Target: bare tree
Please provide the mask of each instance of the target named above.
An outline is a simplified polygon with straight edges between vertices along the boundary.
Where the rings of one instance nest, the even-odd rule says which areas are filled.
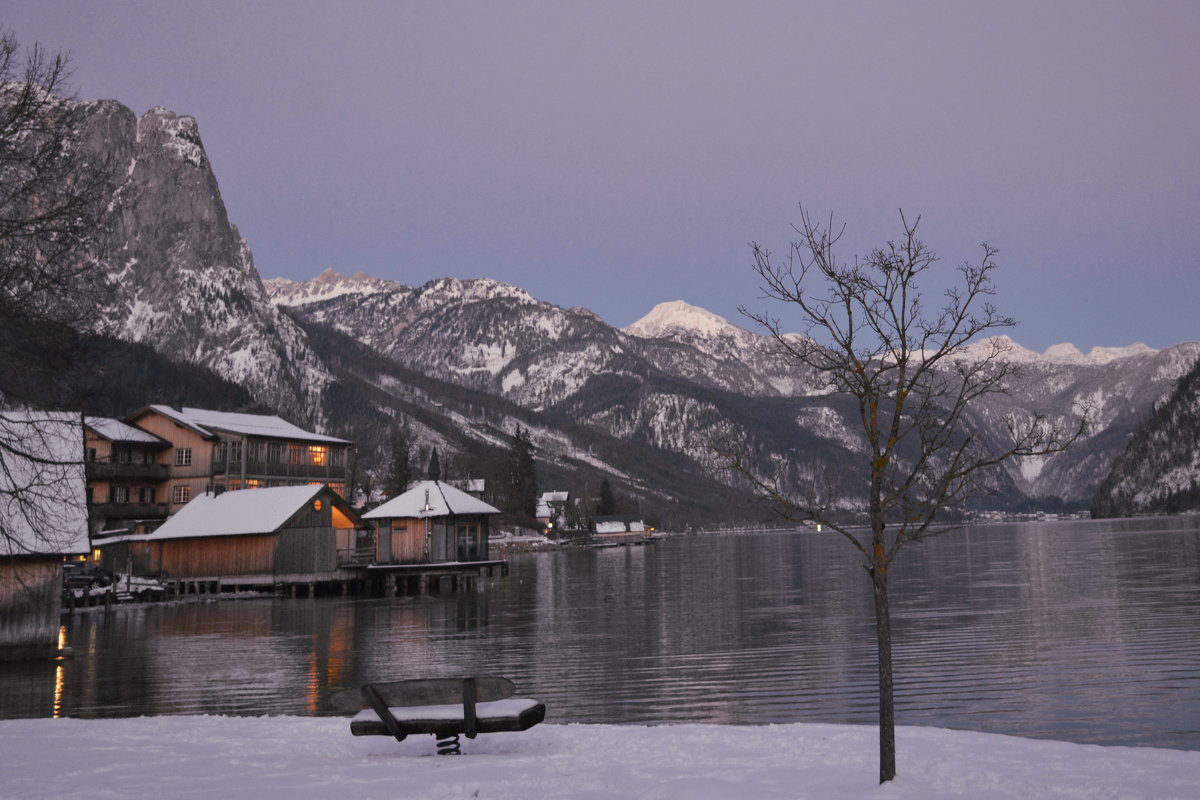
[[[67,100],[67,59],[62,53],[50,55],[36,44],[22,56],[22,47],[10,31],[0,32],[0,366],[0,402],[33,403],[43,398],[27,396],[25,376],[31,372],[61,371],[77,351],[75,335],[89,323],[105,281],[97,260],[102,220],[111,191],[111,173],[105,157],[90,153],[79,139],[86,109]]]
[[[1002,358],[1006,346],[1001,338],[983,339],[968,352],[965,346],[991,332],[1016,324],[992,305],[996,250],[985,243],[980,261],[959,266],[959,285],[946,291],[941,308],[927,309],[918,285],[938,259],[917,236],[918,219],[910,223],[901,211],[902,238],[844,265],[834,252],[845,228],[816,222],[803,210],[789,254],[780,263],[764,248],[753,242],[754,270],[763,282],[764,298],[783,302],[799,314],[807,328],[805,337],[787,333],[776,316],[741,310],[773,336],[783,358],[813,370],[824,383],[820,388],[853,400],[865,442],[863,450],[864,493],[853,496],[817,475],[808,486],[786,485],[787,469],[765,475],[727,442],[713,442],[719,457],[744,477],[789,520],[815,522],[847,541],[870,576],[877,621],[881,784],[896,777],[895,716],[888,581],[891,564],[904,546],[954,528],[935,521],[980,491],[988,474],[1008,459],[1057,453],[1081,435],[1083,420],[1065,429],[1036,414],[1006,421],[1003,438],[986,435],[970,423],[967,411],[983,396],[1004,390],[1015,364]],[[845,524],[844,508],[848,502],[866,510],[870,525],[866,530]]]
[[[47,447],[62,427],[55,415],[28,409],[55,405],[53,392],[34,390],[46,382],[28,379],[31,374],[61,375],[79,354],[78,334],[87,327],[105,280],[96,257],[102,222],[111,192],[110,171],[104,157],[91,154],[79,137],[86,128],[83,105],[66,100],[67,60],[63,54],[49,55],[37,44],[24,52],[11,31],[0,31],[0,409],[6,409],[0,423],[0,498],[8,512],[0,522],[0,553],[54,552],[61,531],[43,521],[52,517],[49,505],[63,505],[58,477],[82,474],[82,432],[75,447]]]

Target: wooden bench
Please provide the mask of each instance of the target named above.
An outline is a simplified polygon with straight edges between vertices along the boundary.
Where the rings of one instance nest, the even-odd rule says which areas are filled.
[[[472,740],[480,733],[523,731],[545,720],[545,705],[532,699],[514,697],[516,687],[504,677],[483,676],[462,678],[435,678],[364,684],[357,693],[352,690],[341,691],[333,697],[335,707],[353,706],[363,709],[351,719],[351,733],[356,736],[387,735],[401,742],[410,734],[431,734],[438,738],[438,754],[460,753],[459,736],[463,734]]]

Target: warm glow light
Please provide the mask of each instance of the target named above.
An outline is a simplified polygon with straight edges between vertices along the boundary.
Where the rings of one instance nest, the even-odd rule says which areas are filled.
[[[328,447],[316,445],[311,445],[309,448],[310,464],[317,466],[325,466],[328,462]]]
[[[55,679],[54,698],[52,712],[52,718],[59,719],[63,714],[62,703],[65,685],[65,671],[62,653],[67,643],[67,630],[65,625],[60,625],[58,636],[58,646],[59,656],[55,671]]]
[[[313,503],[313,509],[318,512],[322,510],[323,505],[321,499],[316,499]]]

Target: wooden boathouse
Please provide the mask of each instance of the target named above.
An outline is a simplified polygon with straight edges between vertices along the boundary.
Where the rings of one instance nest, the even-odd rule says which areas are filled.
[[[127,536],[102,544],[102,564],[113,570],[178,582],[195,591],[219,591],[224,588],[269,588],[312,596],[319,585],[336,585],[344,593],[363,579],[363,567],[371,559],[370,532],[356,512],[330,487],[322,484],[207,493],[198,496],[151,534]]]
[[[448,578],[454,586],[467,585],[484,573],[491,575],[495,569],[506,575],[508,562],[489,558],[489,535],[493,518],[501,512],[489,504],[440,480],[421,481],[405,492],[363,515],[363,519],[375,525],[376,552],[374,561],[368,569],[373,584],[379,584],[382,593],[422,592],[434,589],[443,578]]]
[[[64,557],[85,555],[89,548],[82,419],[79,414],[12,409],[0,411],[0,548],[0,660],[53,657],[58,653]]]

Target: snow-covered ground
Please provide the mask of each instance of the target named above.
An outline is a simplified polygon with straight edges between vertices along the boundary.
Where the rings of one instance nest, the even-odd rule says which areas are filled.
[[[464,756],[436,756],[434,738],[420,735],[399,743],[385,737],[351,737],[346,718],[170,716],[107,720],[45,719],[0,721],[0,798],[145,798],[149,797],[296,798],[644,798],[648,800],[735,798],[883,798],[887,800],[1097,798],[1195,798],[1200,781],[1200,752],[1082,745],[931,728],[898,729],[898,779],[881,788],[877,783],[877,729],[864,726],[797,724],[755,727],[709,725],[637,726],[543,724],[523,733],[483,735],[463,742]]]

